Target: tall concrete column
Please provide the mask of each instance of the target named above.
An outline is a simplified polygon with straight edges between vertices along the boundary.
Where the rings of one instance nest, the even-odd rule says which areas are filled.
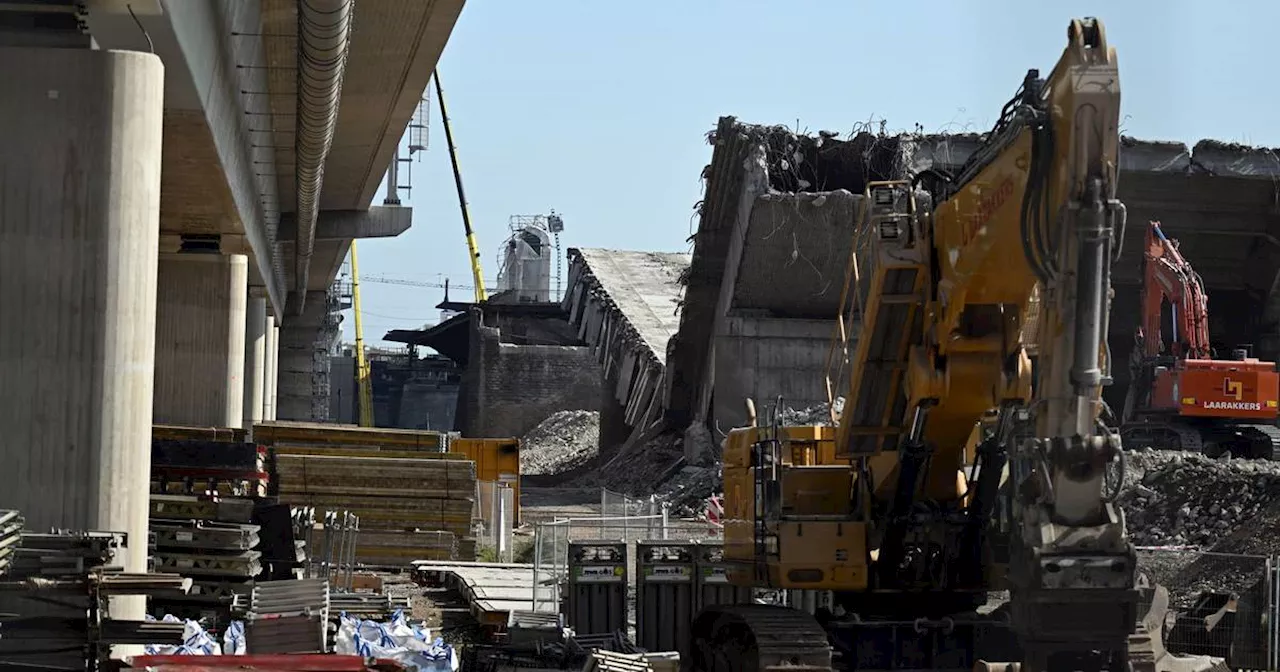
[[[4,74],[0,79],[0,275],[0,454],[0,503],[21,510],[30,529],[71,528],[127,532],[128,544],[115,560],[130,572],[146,571],[159,217],[164,69],[158,56],[137,52],[72,49],[0,48]],[[133,598],[113,603],[113,617],[142,618],[143,601]]]
[[[278,322],[273,328],[272,344],[272,365],[271,388],[271,398],[272,410],[270,420],[278,420],[279,404],[280,357],[280,351],[281,329]]]
[[[263,401],[263,419],[267,421],[275,420],[275,396],[278,355],[278,329],[275,324],[275,316],[268,315],[265,319],[265,367]]]
[[[263,420],[266,373],[266,298],[261,296],[249,296],[247,304],[245,340],[244,388],[244,411],[243,420],[246,429],[252,429],[253,425]]]
[[[245,349],[248,267],[246,255],[187,254],[160,254],[157,297],[154,418],[156,423],[211,427],[239,428],[243,426]]]

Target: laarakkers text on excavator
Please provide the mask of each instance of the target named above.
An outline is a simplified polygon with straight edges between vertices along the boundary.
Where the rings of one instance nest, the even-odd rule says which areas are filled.
[[[861,324],[842,379],[848,383],[835,428],[759,426],[732,430],[724,446],[725,542],[731,582],[750,587],[833,591],[834,607],[815,616],[790,608],[759,605],[712,607],[697,615],[683,669],[718,672],[768,670],[967,670],[986,660],[1031,672],[1134,669],[1136,620],[1135,557],[1115,495],[1114,464],[1122,458],[1120,437],[1100,422],[1101,394],[1111,366],[1106,349],[1112,270],[1124,229],[1124,207],[1115,198],[1118,165],[1120,85],[1115,53],[1108,45],[1100,20],[1071,21],[1066,49],[1046,80],[1031,70],[983,145],[957,174],[923,173],[910,182],[874,182],[866,188],[864,217],[848,233],[871,232],[866,261],[865,276],[849,271],[840,319],[842,334]],[[1008,590],[1008,601],[992,610],[990,596]]]
[[[1127,448],[1144,447],[1202,452],[1214,458],[1228,452],[1243,458],[1280,459],[1280,429],[1276,425],[1280,395],[1280,378],[1275,363],[1251,358],[1247,346],[1234,348],[1231,359],[1216,359],[1210,344],[1208,299],[1200,277],[1181,253],[1176,240],[1166,238],[1158,222],[1151,222],[1147,231],[1143,273],[1141,322],[1136,331],[1134,348],[1130,361],[1131,379],[1122,416],[1121,434]],[[1169,307],[1169,330],[1163,329],[1164,307]]]

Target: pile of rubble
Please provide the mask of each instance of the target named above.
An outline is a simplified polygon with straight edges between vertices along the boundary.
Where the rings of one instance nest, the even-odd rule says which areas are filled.
[[[1170,451],[1141,450],[1128,452],[1125,485],[1119,500],[1135,543],[1148,546],[1197,546],[1206,550],[1240,553],[1280,553],[1280,529],[1267,529],[1265,513],[1280,502],[1280,463],[1258,460],[1212,459],[1198,454]],[[1247,549],[1236,541],[1229,550],[1224,543],[1238,538],[1252,540]]]
[[[784,426],[831,426],[830,408],[828,404],[823,403],[804,409],[798,409],[784,408],[780,415],[780,424]]]
[[[521,471],[523,475],[559,475],[579,468],[597,457],[599,453],[600,416],[598,412],[578,410],[556,412],[526,434],[521,440]]]

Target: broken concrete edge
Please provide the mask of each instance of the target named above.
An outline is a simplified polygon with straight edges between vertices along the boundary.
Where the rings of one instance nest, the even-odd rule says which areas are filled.
[[[667,342],[658,343],[648,340],[633,323],[592,267],[591,253],[632,254],[653,254],[676,255],[681,253],[663,253],[644,251],[628,251],[597,248],[582,248],[570,247],[567,253],[570,265],[568,288],[562,299],[562,305],[571,322],[581,318],[588,302],[594,302],[615,315],[623,328],[622,338],[624,343],[636,346],[635,350],[643,352],[652,364],[660,368],[665,365]],[[688,268],[687,262],[681,272]]]
[[[987,137],[978,133],[873,133],[862,131],[843,138],[834,133],[798,134],[784,126],[749,124],[730,116],[721,118],[719,127],[706,136],[714,147],[728,129],[768,151],[771,187],[779,191],[830,191],[840,187],[860,194],[863,188],[829,186],[831,182],[848,182],[865,184],[866,180],[901,179],[929,169],[952,171],[958,170]],[[1280,176],[1280,150],[1213,139],[1202,139],[1191,145],[1178,141],[1145,140],[1130,136],[1121,136],[1120,166],[1122,171],[1199,174],[1227,177],[1270,179]],[[845,171],[862,172],[861,180],[838,174]],[[837,175],[827,174],[823,169],[837,168]],[[710,180],[709,169],[702,177]]]

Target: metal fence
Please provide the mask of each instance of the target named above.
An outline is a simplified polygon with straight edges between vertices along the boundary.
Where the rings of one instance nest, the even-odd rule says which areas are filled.
[[[535,524],[533,558],[534,570],[533,607],[535,611],[544,603],[559,604],[562,584],[567,579],[568,567],[568,549],[570,541],[612,541],[627,542],[629,549],[633,549],[635,541],[650,538],[665,539],[668,532],[666,515],[661,514],[654,516],[600,516],[563,519]]]
[[[494,549],[497,562],[512,562],[515,501],[514,491],[508,482],[477,481],[475,503],[473,510],[473,520],[477,529],[477,542],[482,545]]]
[[[1280,567],[1274,557],[1219,553],[1186,548],[1161,547],[1139,549],[1139,569],[1151,582],[1168,588],[1170,613],[1163,627],[1165,646],[1173,653],[1214,656],[1225,659],[1227,665],[1236,670],[1279,670],[1280,664]]]
[[[601,515],[564,517],[534,524],[533,556],[534,572],[534,610],[540,604],[559,603],[562,586],[568,576],[567,558],[569,541],[611,541],[626,542],[628,547],[628,567],[635,567],[635,542],[645,540],[689,539],[722,540],[722,527],[703,520],[674,520],[669,516],[669,505],[655,497],[637,498],[601,488],[600,496]]]

